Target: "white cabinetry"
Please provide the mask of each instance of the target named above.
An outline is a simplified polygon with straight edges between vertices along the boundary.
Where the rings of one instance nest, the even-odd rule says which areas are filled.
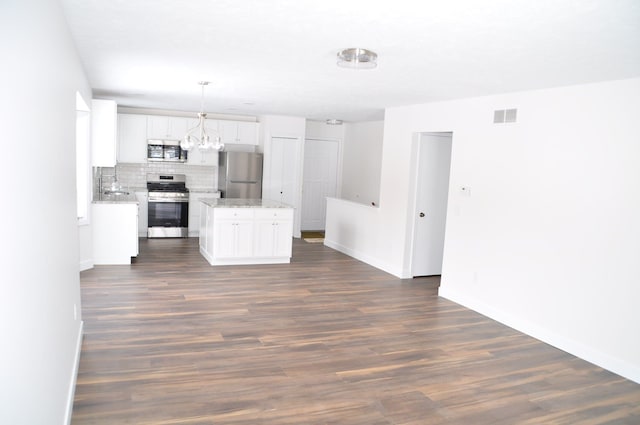
[[[92,203],[93,255],[93,261],[95,265],[108,264],[131,264],[131,257],[138,256],[138,205],[133,202],[128,203]]]
[[[213,250],[213,209],[209,207],[204,203],[200,203],[199,210],[200,211],[199,220],[200,227],[199,232],[199,242],[200,252],[208,258],[210,257]]]
[[[260,257],[281,257],[290,255],[292,248],[292,239],[293,209],[255,209],[254,255]]]
[[[214,209],[213,222],[213,230],[214,256],[218,259],[230,259],[247,258],[253,256],[253,213],[252,209],[246,208],[235,208],[231,209]]]
[[[221,120],[217,122],[220,135],[224,144],[239,144],[258,145],[258,124],[255,122],[231,121]]]
[[[94,130],[94,134],[101,136],[93,143],[100,143],[100,147],[94,149],[94,156],[101,161],[93,166],[114,166],[116,157],[116,145],[117,147],[117,161],[123,163],[143,163],[147,161],[147,139],[182,140],[189,129],[196,127],[199,121],[193,118],[151,115],[127,114],[117,114],[117,126],[114,116],[112,125],[117,127],[117,144],[115,127],[110,132],[104,130],[108,125],[105,118],[110,110],[104,102],[113,102],[100,100],[94,108],[98,117],[95,125],[100,124],[100,129]],[[258,145],[258,122],[248,122],[208,119],[205,124],[212,133],[218,132],[224,144],[235,144]],[[188,165],[218,166],[218,154],[216,150],[201,151],[196,148],[188,152]],[[116,114],[116,106],[114,102],[110,111]],[[111,143],[105,141],[111,139]]]
[[[200,221],[201,209],[201,204],[200,200],[204,198],[220,198],[220,192],[204,192],[190,191],[189,196],[189,208],[188,229],[189,237],[195,237],[199,236],[200,232],[201,225]]]
[[[118,114],[118,141],[117,158],[119,163],[144,163],[147,159],[147,117],[144,115],[122,114]]]
[[[188,129],[188,118],[163,116],[147,116],[147,139],[162,139],[179,140],[183,139]]]
[[[238,143],[245,144],[254,145],[258,145],[258,123],[252,122],[238,122],[237,129],[237,137]]]
[[[289,208],[213,207],[201,202],[200,231],[200,253],[213,265],[289,263],[291,258],[292,246],[293,218],[293,209]]]
[[[117,144],[116,140],[117,132],[117,105],[115,101],[109,100],[98,100],[94,99],[91,103],[91,135],[92,157],[92,166],[99,167],[112,167],[116,165],[116,154]]]
[[[192,149],[188,151],[187,161],[187,165],[218,166],[218,151],[214,149],[203,151],[197,148],[197,146]]]
[[[138,237],[146,237],[148,232],[148,191],[141,191],[139,192],[135,192],[136,199],[138,202],[139,209],[138,207]]]

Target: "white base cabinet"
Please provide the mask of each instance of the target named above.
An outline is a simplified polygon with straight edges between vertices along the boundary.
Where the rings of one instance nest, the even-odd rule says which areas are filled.
[[[255,209],[254,240],[254,255],[261,257],[279,257],[290,256],[292,251],[292,241],[293,209]]]
[[[293,219],[293,208],[255,208],[247,207],[231,208],[211,207],[205,203],[201,203],[200,230],[200,253],[213,265],[254,264],[289,263],[292,253]]]
[[[188,230],[188,237],[199,237],[201,225],[200,219],[201,215],[201,204],[200,200],[204,198],[220,198],[220,191],[212,192],[200,192],[196,191],[190,191],[189,196],[189,207]]]
[[[138,213],[138,237],[147,237],[148,233],[148,191],[140,191],[134,193],[139,206]]]
[[[233,219],[228,217],[227,211],[214,211],[213,234],[213,241],[214,247],[213,254],[214,258],[221,259],[238,259],[253,257],[253,220],[242,213],[239,218]],[[253,213],[249,209],[248,213]]]
[[[93,254],[93,264],[98,265],[116,265],[131,264],[131,257],[136,257],[138,253],[138,204],[133,203],[92,203]]]

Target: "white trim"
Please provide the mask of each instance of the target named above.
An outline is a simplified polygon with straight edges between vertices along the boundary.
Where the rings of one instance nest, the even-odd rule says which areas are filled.
[[[94,267],[94,264],[92,260],[86,260],[84,261],[80,261],[79,266],[79,270],[80,272],[91,269]]]
[[[484,303],[457,291],[451,290],[449,286],[441,286],[438,295],[477,312],[505,325],[573,355],[635,382],[640,384],[640,367],[630,363],[608,355],[597,349],[585,345],[530,322],[489,306]]]
[[[80,320],[80,325],[78,331],[75,354],[74,360],[74,364],[69,384],[67,400],[67,405],[65,413],[65,418],[64,423],[68,425],[71,423],[72,414],[74,401],[75,389],[76,385],[81,353],[82,342],[83,338],[83,332],[84,322]]]

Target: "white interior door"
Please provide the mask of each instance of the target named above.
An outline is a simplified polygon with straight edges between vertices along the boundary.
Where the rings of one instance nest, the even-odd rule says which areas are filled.
[[[441,275],[442,267],[446,218],[451,157],[452,133],[423,133],[419,140],[416,190],[414,238],[412,261],[412,276],[418,276]]]
[[[326,197],[336,197],[337,190],[339,143],[333,140],[323,140],[307,139],[305,142],[304,153],[302,207],[301,230],[324,230],[326,215]]]
[[[294,208],[294,222],[293,229],[294,237],[299,238],[300,236],[301,183],[302,179],[301,172],[302,159],[301,154],[302,140],[294,138],[272,136],[265,147],[263,190],[263,198],[282,202]]]
[[[267,189],[263,195],[264,199],[270,199],[282,202],[295,207],[296,205],[296,161],[298,140],[296,139],[273,137],[271,143],[270,168],[270,181]]]

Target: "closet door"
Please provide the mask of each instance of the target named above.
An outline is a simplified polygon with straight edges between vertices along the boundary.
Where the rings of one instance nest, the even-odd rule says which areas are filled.
[[[297,174],[298,166],[297,162],[299,143],[299,139],[274,137],[271,141],[271,149],[269,157],[270,173],[270,177],[265,189],[264,198],[281,202],[295,207],[297,204],[297,187],[299,186],[297,180]]]
[[[339,142],[334,140],[306,139],[304,150],[303,186],[302,197],[301,230],[324,230],[326,215],[326,197],[336,197],[338,176]]]

